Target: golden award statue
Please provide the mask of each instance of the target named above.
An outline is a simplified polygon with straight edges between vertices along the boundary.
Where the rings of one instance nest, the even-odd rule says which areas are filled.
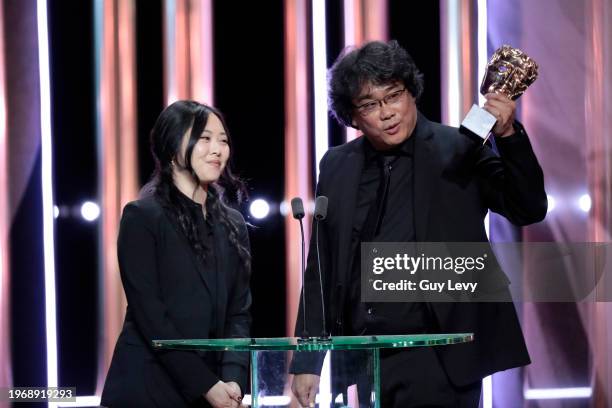
[[[536,79],[538,74],[538,66],[536,62],[520,50],[507,45],[501,45],[494,53],[487,65],[485,74],[480,89],[480,94],[495,93],[502,94],[513,100],[517,100]],[[466,116],[461,125],[486,140],[496,121],[495,117],[485,110],[474,104]]]

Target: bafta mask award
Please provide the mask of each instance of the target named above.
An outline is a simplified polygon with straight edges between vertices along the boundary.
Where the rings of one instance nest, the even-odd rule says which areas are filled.
[[[487,65],[485,74],[480,89],[480,94],[495,93],[502,94],[513,100],[517,100],[536,79],[538,74],[538,66],[536,62],[519,49],[513,48],[508,45],[501,45],[494,53]],[[486,140],[497,120],[492,114],[474,104],[466,116],[461,125]]]

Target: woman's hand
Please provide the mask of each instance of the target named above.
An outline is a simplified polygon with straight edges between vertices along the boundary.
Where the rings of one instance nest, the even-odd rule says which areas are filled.
[[[210,403],[213,408],[234,408],[240,406],[241,396],[240,387],[235,383],[225,383],[219,380],[205,395],[206,400]]]
[[[291,388],[293,393],[302,407],[314,407],[316,394],[318,392],[320,377],[312,374],[298,374],[294,376]]]
[[[226,383],[238,396],[239,397],[235,398],[236,403],[235,407],[243,407],[243,405],[241,405],[242,397],[242,392],[238,383],[232,381]]]

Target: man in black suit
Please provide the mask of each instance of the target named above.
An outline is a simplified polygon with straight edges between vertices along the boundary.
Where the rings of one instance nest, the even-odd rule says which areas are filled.
[[[329,197],[327,220],[320,225],[319,244],[327,309],[327,326],[334,335],[474,332],[474,342],[443,347],[404,349],[381,354],[381,407],[418,407],[423,406],[478,407],[482,378],[498,371],[529,364],[529,358],[513,303],[362,303],[360,295],[360,242],[487,242],[483,219],[489,209],[503,215],[516,225],[525,225],[543,220],[547,209],[542,172],[523,127],[514,119],[515,103],[502,95],[488,94],[484,108],[498,119],[493,130],[498,153],[478,138],[464,131],[429,121],[417,110],[416,103],[423,90],[422,76],[412,59],[394,40],[388,43],[372,42],[340,56],[330,71],[329,88],[332,114],[343,124],[360,130],[364,136],[343,145],[331,148],[321,160],[317,194]],[[318,385],[321,362],[305,357],[308,353],[298,353],[290,370],[296,374],[292,388],[302,406],[312,406]],[[320,299],[315,247],[311,241],[305,284],[308,311],[307,330],[317,336],[322,328]],[[299,336],[303,324],[301,311],[295,331]],[[505,281],[499,291],[510,298]]]

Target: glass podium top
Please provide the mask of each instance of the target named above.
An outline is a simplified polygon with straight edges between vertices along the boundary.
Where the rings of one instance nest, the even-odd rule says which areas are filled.
[[[449,334],[392,335],[352,336],[335,336],[328,339],[310,338],[303,340],[297,337],[267,338],[201,339],[169,340],[152,340],[153,347],[159,349],[207,350],[226,351],[260,351],[283,350],[310,351],[366,349],[397,348],[444,345],[471,342],[474,338],[473,333],[453,333]]]

